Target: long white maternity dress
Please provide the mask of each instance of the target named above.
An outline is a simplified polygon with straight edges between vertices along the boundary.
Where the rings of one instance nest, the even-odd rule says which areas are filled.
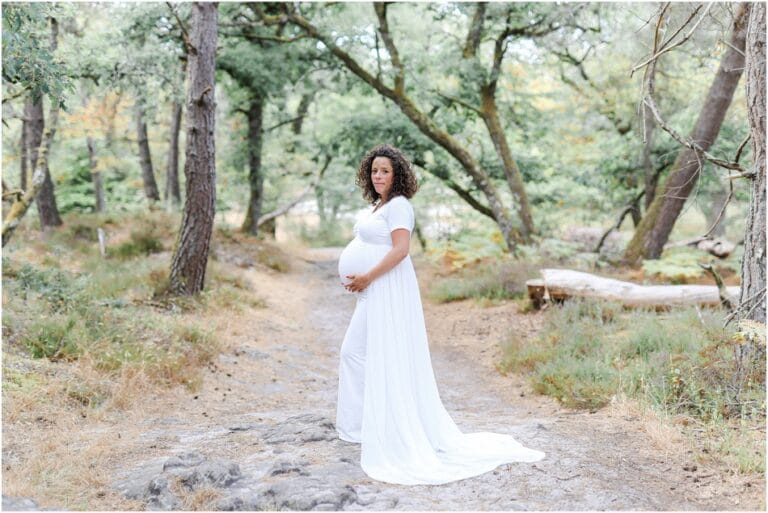
[[[356,307],[341,347],[336,428],[341,439],[361,443],[361,468],[373,479],[396,484],[439,484],[479,475],[506,463],[538,461],[545,456],[543,452],[524,447],[511,436],[487,432],[465,434],[460,431],[442,404],[432,369],[418,284],[410,256],[406,256],[401,262],[358,294]],[[339,259],[339,277],[366,272],[376,265],[392,247],[391,231],[401,228],[413,231],[414,215],[411,204],[405,197],[397,196],[376,211],[359,220],[354,229],[355,237],[344,250]]]

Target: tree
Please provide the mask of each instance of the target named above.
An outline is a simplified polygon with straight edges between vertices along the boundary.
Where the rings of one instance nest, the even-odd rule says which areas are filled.
[[[255,4],[230,6],[222,15],[231,20],[226,26],[233,28],[226,32],[226,40],[216,65],[234,80],[239,90],[230,95],[237,104],[235,112],[243,114],[247,117],[247,135],[245,142],[247,150],[248,180],[250,196],[241,230],[256,236],[259,230],[259,220],[263,213],[265,171],[262,167],[262,152],[265,137],[264,116],[270,101],[281,95],[286,85],[296,82],[309,71],[316,52],[310,48],[296,44],[294,40],[281,37],[279,28],[275,31],[255,27],[252,23],[240,21],[252,17],[265,8]],[[309,106],[311,95],[305,94],[300,102],[296,118],[280,124],[293,123],[294,134],[301,132],[301,122]],[[270,11],[275,9],[271,6],[265,6]]]
[[[40,223],[41,230],[62,225],[63,223],[58,210],[53,183],[48,166],[48,158],[43,163],[44,180],[36,196],[36,202]],[[33,96],[32,108],[35,114],[39,116],[39,123],[35,126],[41,132],[35,134],[34,140],[37,145],[42,138],[42,132],[44,124],[43,117],[43,112],[42,97],[35,99]],[[58,22],[56,18],[50,17],[50,24],[51,28],[50,41],[51,52],[54,52],[57,46],[58,32]],[[31,167],[35,168],[34,159]],[[33,152],[37,153],[36,147]]]
[[[37,158],[31,185],[28,190],[20,192],[11,207],[3,222],[2,239],[3,248],[9,241],[12,235],[30,206],[37,196],[44,183],[46,175],[47,165],[53,137],[57,128],[59,109],[55,103],[51,111],[51,118],[48,126],[43,136],[39,157]]]
[[[86,141],[89,157],[89,167],[91,171],[91,176],[94,187],[95,205],[95,212],[103,212],[106,210],[105,201],[105,195],[102,175],[97,165],[94,137],[88,136]]]
[[[174,99],[172,103],[171,125],[170,132],[169,150],[167,166],[166,183],[164,198],[169,203],[174,206],[179,205],[181,201],[178,173],[179,161],[178,163],[179,149],[179,136],[180,132],[183,106],[181,101]]]
[[[135,106],[135,117],[140,161],[145,194],[150,203],[161,200],[155,178],[152,164],[151,155],[143,105],[141,99],[137,98]]]
[[[744,52],[749,6],[742,3],[737,9],[733,22],[730,40],[721,60],[719,68],[704,101],[703,106],[690,137],[691,145],[680,150],[661,192],[654,199],[636,230],[625,252],[623,259],[628,265],[636,265],[643,259],[654,259],[659,258],[685,202],[696,183],[702,168],[703,154],[714,144],[744,68]]]
[[[187,141],[184,171],[186,179],[186,193],[181,226],[174,250],[170,275],[170,291],[177,294],[196,294],[204,288],[205,275],[215,212],[216,181],[215,152],[215,78],[216,48],[218,37],[218,3],[192,3],[192,26],[189,44],[187,115]]]
[[[750,205],[747,218],[741,271],[742,283],[737,317],[766,323],[766,153],[766,7],[764,3],[754,3],[749,14],[749,26],[746,43],[746,86],[748,113],[753,151],[754,168],[750,174],[751,184]]]
[[[413,68],[403,59],[389,26],[387,3],[375,3],[374,9],[377,22],[375,48],[369,48],[368,52],[376,51],[378,72],[374,73],[367,70],[361,60],[342,47],[343,41],[357,38],[332,36],[303,15],[295,4],[282,4],[283,14],[276,15],[260,14],[264,24],[283,26],[287,21],[300,29],[302,33],[320,42],[353,73],[381,95],[391,101],[428,137],[453,157],[483,195],[509,249],[513,251],[518,243],[529,241],[534,230],[532,217],[521,174],[504,131],[496,103],[496,98],[504,57],[513,38],[536,38],[559,30],[562,26],[555,18],[570,18],[566,11],[534,9],[528,4],[506,4],[493,11],[481,3],[470,25],[465,44],[458,49],[459,57],[465,62],[462,67],[462,90],[467,98],[454,96],[440,91],[424,90],[420,81],[413,81],[416,85],[406,89],[406,69]],[[501,167],[502,175],[514,199],[518,222],[514,222],[487,166],[480,162],[468,145],[453,135],[449,127],[439,125],[434,115],[441,105],[457,106],[467,110],[482,120]],[[484,38],[493,41],[492,60],[490,70],[481,63],[477,46]],[[390,62],[388,74],[394,77],[390,83],[383,78],[379,40],[382,41]],[[424,93],[431,93],[431,100],[438,103],[429,112],[416,103]],[[498,20],[504,20],[500,28]]]

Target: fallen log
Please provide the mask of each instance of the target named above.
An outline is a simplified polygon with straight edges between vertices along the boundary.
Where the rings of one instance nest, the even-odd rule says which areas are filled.
[[[629,282],[606,278],[583,272],[563,269],[543,269],[541,273],[543,278],[526,281],[529,296],[535,308],[539,308],[545,301],[556,301],[574,297],[594,298],[618,302],[628,307],[645,307],[662,308],[670,306],[690,304],[714,306],[720,305],[721,301],[717,286],[695,285],[640,285]],[[737,301],[739,296],[739,287],[731,286],[725,288],[732,303]]]

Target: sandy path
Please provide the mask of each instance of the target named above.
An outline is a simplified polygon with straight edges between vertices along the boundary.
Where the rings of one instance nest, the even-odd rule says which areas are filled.
[[[194,396],[181,390],[152,397],[143,413],[121,428],[120,459],[109,469],[115,488],[155,507],[220,509],[415,510],[618,510],[622,509],[687,510],[759,509],[762,495],[722,485],[723,474],[700,465],[694,473],[682,469],[690,463],[684,445],[671,443],[662,451],[656,448],[640,422],[627,408],[611,407],[592,414],[561,409],[554,400],[531,393],[522,376],[502,376],[493,369],[500,356],[499,342],[508,329],[536,329],[536,315],[519,315],[513,304],[482,308],[470,301],[445,305],[424,304],[433,362],[441,398],[463,432],[492,431],[512,434],[526,446],[546,451],[547,457],[538,463],[504,465],[481,476],[439,486],[401,486],[372,481],[359,468],[360,447],[337,439],[334,429],[339,344],[354,306],[354,298],[337,285],[333,250],[312,252],[290,274],[274,274],[245,270],[269,308],[222,316],[211,324],[226,345],[216,364],[211,366],[201,390]],[[193,451],[187,460],[170,465],[169,458]]]

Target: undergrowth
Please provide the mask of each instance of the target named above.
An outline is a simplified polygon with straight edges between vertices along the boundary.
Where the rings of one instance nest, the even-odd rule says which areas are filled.
[[[71,215],[61,229],[42,239],[32,239],[28,247],[22,247],[3,258],[3,317],[4,350],[57,362],[76,362],[88,366],[108,378],[127,373],[140,372],[151,382],[165,386],[183,385],[193,391],[200,385],[203,368],[219,353],[219,344],[214,334],[195,318],[199,312],[223,309],[236,312],[249,307],[261,308],[266,305],[255,294],[248,280],[216,261],[209,260],[205,290],[196,297],[173,297],[166,294],[170,261],[169,253],[155,254],[160,249],[171,246],[174,234],[164,213],[150,213],[131,220],[97,216]],[[69,391],[80,403],[95,406],[103,404],[109,387],[75,387]],[[99,254],[96,229],[102,226],[119,241],[121,232],[130,234],[104,257]],[[47,258],[25,258],[30,252],[46,254]]]
[[[765,444],[747,443],[747,430],[765,424],[765,331],[763,326],[762,338],[753,336],[749,339],[756,348],[737,374],[734,353],[744,342],[743,330],[733,327],[722,329],[724,312],[718,309],[676,308],[660,313],[649,310],[627,310],[615,303],[580,300],[571,300],[546,312],[544,328],[533,340],[513,333],[505,343],[505,354],[500,366],[501,372],[514,371],[529,375],[535,391],[554,397],[568,407],[594,409],[606,405],[619,393],[634,398],[667,418],[686,418],[685,422],[713,432],[710,450],[719,454],[741,472],[764,472]]]

